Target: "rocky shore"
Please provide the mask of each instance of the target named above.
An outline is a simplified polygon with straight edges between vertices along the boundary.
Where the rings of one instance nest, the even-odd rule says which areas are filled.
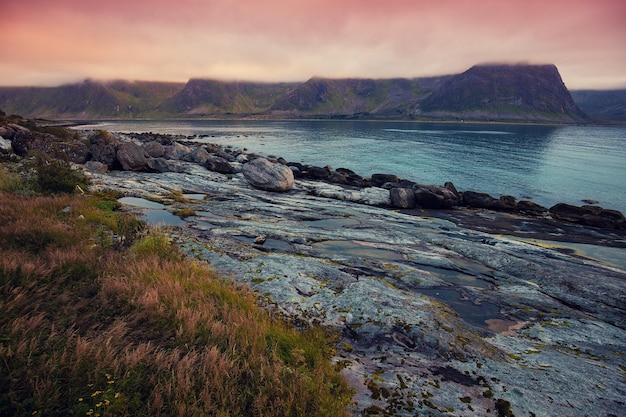
[[[626,227],[621,213],[594,206],[557,205],[548,209],[510,197],[495,198],[478,192],[456,190],[453,184],[427,185],[404,180],[387,173],[364,178],[349,170],[306,166],[183,138],[150,134],[122,135],[95,132],[74,161],[88,170],[93,188],[121,191],[128,209],[136,211],[154,223],[164,218],[172,236],[189,255],[208,262],[222,274],[249,285],[267,305],[296,321],[332,326],[342,334],[334,360],[356,392],[353,407],[354,416],[477,415],[512,416],[619,416],[626,407],[626,263]],[[184,210],[190,214],[182,219],[172,214]]]

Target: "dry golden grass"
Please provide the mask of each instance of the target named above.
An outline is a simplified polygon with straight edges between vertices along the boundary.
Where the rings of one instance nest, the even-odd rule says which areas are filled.
[[[218,276],[206,267],[186,259],[169,243],[164,231],[157,230],[136,242],[131,251],[107,245],[99,236],[125,229],[130,222],[120,214],[104,210],[91,198],[77,196],[55,197],[20,197],[13,194],[0,194],[0,339],[0,415],[25,416],[39,415],[52,416],[94,415],[111,416],[343,416],[352,392],[330,363],[332,335],[320,328],[297,330],[260,309],[254,296],[232,282]]]

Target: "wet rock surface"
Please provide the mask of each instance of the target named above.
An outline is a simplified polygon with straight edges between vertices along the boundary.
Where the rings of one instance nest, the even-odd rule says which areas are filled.
[[[190,162],[177,161],[177,172],[127,172],[91,173],[92,187],[118,190],[129,196],[159,199],[173,191],[194,194],[193,198],[164,207],[163,212],[187,205],[197,213],[171,228],[172,235],[189,255],[209,262],[218,272],[250,286],[266,304],[299,321],[332,326],[342,334],[334,361],[355,390],[354,416],[475,415],[586,415],[603,416],[622,415],[626,405],[626,268],[623,230],[607,230],[480,209],[433,210],[415,209],[391,210],[382,206],[390,204],[389,190],[376,187],[358,189],[306,179],[296,179],[291,190],[279,194],[253,188],[241,172],[224,175]]]

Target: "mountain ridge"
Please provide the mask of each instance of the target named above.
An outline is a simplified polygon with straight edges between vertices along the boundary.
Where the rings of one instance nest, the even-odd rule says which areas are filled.
[[[193,78],[186,83],[175,83],[136,81],[121,81],[99,82],[91,80],[55,87],[0,87],[0,109],[8,113],[20,114],[27,117],[80,120],[151,118],[309,118],[403,120],[444,120],[570,123],[585,123],[592,120],[575,104],[555,65],[493,64],[475,66],[460,74],[415,78],[392,78],[386,79],[313,77],[304,82],[282,82],[222,81],[213,79]]]

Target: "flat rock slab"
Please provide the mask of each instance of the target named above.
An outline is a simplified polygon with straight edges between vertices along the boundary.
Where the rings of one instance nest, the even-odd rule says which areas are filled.
[[[226,176],[188,164],[184,172],[156,174],[125,172],[92,175],[93,186],[118,190],[136,197],[157,197],[173,190],[206,195],[206,199],[193,199],[173,206],[190,206],[197,214],[171,230],[172,235],[188,253],[211,264],[217,271],[249,285],[267,305],[302,321],[332,326],[342,334],[334,361],[355,390],[354,415],[412,416],[416,415],[449,416],[503,415],[509,408],[513,415],[623,415],[626,392],[626,269],[610,260],[626,254],[625,249],[596,246],[597,252],[592,257],[525,242],[519,237],[491,234],[456,225],[453,218],[439,218],[420,213],[404,213],[351,202],[327,185],[295,180],[293,190],[278,194],[255,189],[239,174]],[[326,193],[334,198],[320,197]]]

